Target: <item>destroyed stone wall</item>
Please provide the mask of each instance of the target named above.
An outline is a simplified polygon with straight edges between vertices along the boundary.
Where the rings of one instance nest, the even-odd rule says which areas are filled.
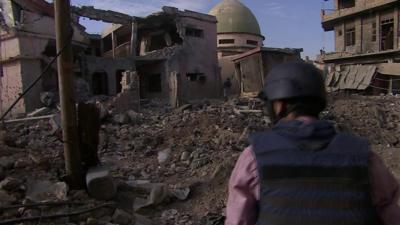
[[[33,34],[40,34],[42,38],[43,36],[49,38],[55,39],[55,22],[54,18],[37,13],[28,11],[29,10],[23,10],[23,15],[22,20],[18,29],[20,31],[24,31]],[[73,36],[73,40],[78,43],[86,45],[90,44],[90,41],[87,35],[83,33],[82,29],[77,26],[76,24],[72,23],[72,27],[74,32]]]
[[[157,62],[150,63],[143,65],[138,65],[137,68],[138,75],[141,76],[141,82],[140,88],[141,98],[148,99],[164,99],[164,100],[169,98],[169,91],[170,87],[168,78],[171,74],[166,73],[166,63],[162,61],[155,61]],[[150,78],[155,76],[159,76],[161,84],[153,82],[155,81]],[[161,91],[155,91],[155,86],[158,86],[161,85]]]
[[[132,60],[128,58],[117,58],[119,59],[106,58],[91,56],[85,56],[81,58],[84,62],[83,74],[86,80],[92,85],[93,76],[96,72],[103,71],[107,73],[108,93],[110,95],[114,95],[118,94],[117,91],[117,85],[120,81],[117,80],[117,71],[122,70],[129,70],[132,68],[133,64]]]
[[[53,18],[36,10],[29,10],[32,5],[28,4],[24,6],[25,3],[40,4],[40,2],[17,1],[18,3],[29,9],[27,10],[17,7],[14,8],[10,1],[1,0],[2,10],[2,14],[12,31],[7,34],[2,32],[0,38],[1,63],[3,67],[2,88],[1,98],[3,103],[0,111],[5,111],[11,104],[31,83],[35,79],[41,74],[43,68],[42,63],[47,61],[49,56],[44,54],[45,50],[48,45],[49,41],[55,39],[55,22]],[[42,106],[40,100],[40,94],[43,90],[41,80],[24,98],[13,110],[13,114],[20,113],[26,113]],[[74,30],[73,44],[83,48],[89,45],[90,41],[88,35],[83,32],[82,27],[75,24],[76,21],[71,24]],[[21,18],[14,18],[13,10],[20,10]]]
[[[22,78],[20,75],[22,70],[20,62],[14,61],[3,65],[3,77],[0,78],[2,80],[1,84],[2,84],[1,90],[2,89],[1,93],[2,105],[1,112],[4,113],[17,97],[22,89]],[[20,101],[13,109],[10,114],[10,116],[16,115],[16,114],[25,112],[25,105],[24,101]]]
[[[204,21],[188,17],[181,17],[177,25],[180,32],[184,32],[188,28],[194,28],[202,31],[203,35],[199,37],[190,36],[185,34],[183,37],[184,41],[182,50],[177,54],[170,58],[169,62],[167,63],[168,75],[177,70],[180,75],[181,79],[180,85],[182,85],[181,90],[182,98],[188,100],[192,99],[215,98],[219,96],[219,74],[217,54],[216,55],[217,47],[216,38],[217,36],[215,23],[208,21]],[[189,78],[191,74],[195,74],[198,77],[194,80]]]
[[[121,83],[123,88],[122,92],[117,95],[113,100],[113,104],[115,109],[115,113],[117,114],[124,113],[130,110],[132,110],[139,111],[140,105],[140,79],[136,72],[128,71],[123,74],[123,77]]]
[[[37,77],[42,73],[42,64],[40,59],[32,60],[27,60],[23,59],[20,60],[21,66],[21,71],[20,75],[22,79],[22,89],[19,90],[20,93],[28,88],[28,86],[32,84]],[[43,106],[40,100],[40,93],[43,92],[42,81],[41,79],[24,97],[24,112],[22,113],[27,113],[32,111]],[[14,100],[18,97],[16,96],[12,99]]]

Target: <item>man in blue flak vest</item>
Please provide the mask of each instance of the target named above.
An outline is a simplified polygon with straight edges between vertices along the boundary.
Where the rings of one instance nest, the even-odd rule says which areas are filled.
[[[400,209],[397,203],[400,193],[398,182],[387,169],[379,156],[370,150],[370,145],[365,139],[349,134],[338,133],[330,122],[318,119],[320,112],[326,108],[327,100],[324,82],[321,72],[311,64],[300,62],[290,62],[275,67],[266,78],[266,85],[261,96],[265,101],[275,125],[271,130],[251,136],[250,141],[251,145],[240,156],[230,178],[226,225],[390,225],[400,225]]]

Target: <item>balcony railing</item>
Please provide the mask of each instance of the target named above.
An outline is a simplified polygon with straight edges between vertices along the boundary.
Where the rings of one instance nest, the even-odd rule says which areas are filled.
[[[324,22],[325,22],[336,19],[342,17],[348,16],[362,12],[366,10],[368,10],[381,7],[390,4],[399,2],[399,0],[382,0],[374,3],[372,3],[361,5],[356,5],[355,7],[342,9],[338,10],[326,9],[322,9],[321,15],[323,23]]]
[[[323,55],[322,56],[322,60],[326,62],[329,61],[340,59],[356,57],[375,56],[381,55],[392,54],[396,54],[400,52],[400,49],[392,49],[394,50],[379,51],[375,52],[361,53],[340,52],[330,52]]]
[[[115,57],[126,57],[130,55],[131,49],[130,42],[126,42],[126,43],[120,45],[115,48]],[[108,51],[103,53],[103,57],[113,57],[113,51],[111,50]]]

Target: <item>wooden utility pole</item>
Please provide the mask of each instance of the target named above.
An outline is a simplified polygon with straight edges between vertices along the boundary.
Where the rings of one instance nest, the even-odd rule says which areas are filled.
[[[72,41],[72,31],[70,13],[70,0],[54,0],[55,14],[55,19],[57,47],[57,51],[63,51],[58,60],[59,87],[61,110],[63,134],[64,146],[64,156],[65,164],[69,185],[73,188],[81,188],[84,183],[84,175],[82,170],[80,150],[79,149],[79,138],[78,134],[76,109],[74,97],[73,56],[71,43]]]

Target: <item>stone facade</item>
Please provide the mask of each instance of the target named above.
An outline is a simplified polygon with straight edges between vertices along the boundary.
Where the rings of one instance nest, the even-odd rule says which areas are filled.
[[[377,72],[373,79],[368,89],[375,93],[386,92],[398,93],[391,87],[400,85],[393,84],[394,76],[400,76],[400,25],[399,21],[400,15],[400,2],[396,0],[334,0],[335,9],[332,11],[322,10],[322,25],[325,31],[334,31],[335,37],[335,52],[327,53],[323,55],[324,62],[333,64],[336,72],[347,71],[345,67],[355,65],[376,66]]]

